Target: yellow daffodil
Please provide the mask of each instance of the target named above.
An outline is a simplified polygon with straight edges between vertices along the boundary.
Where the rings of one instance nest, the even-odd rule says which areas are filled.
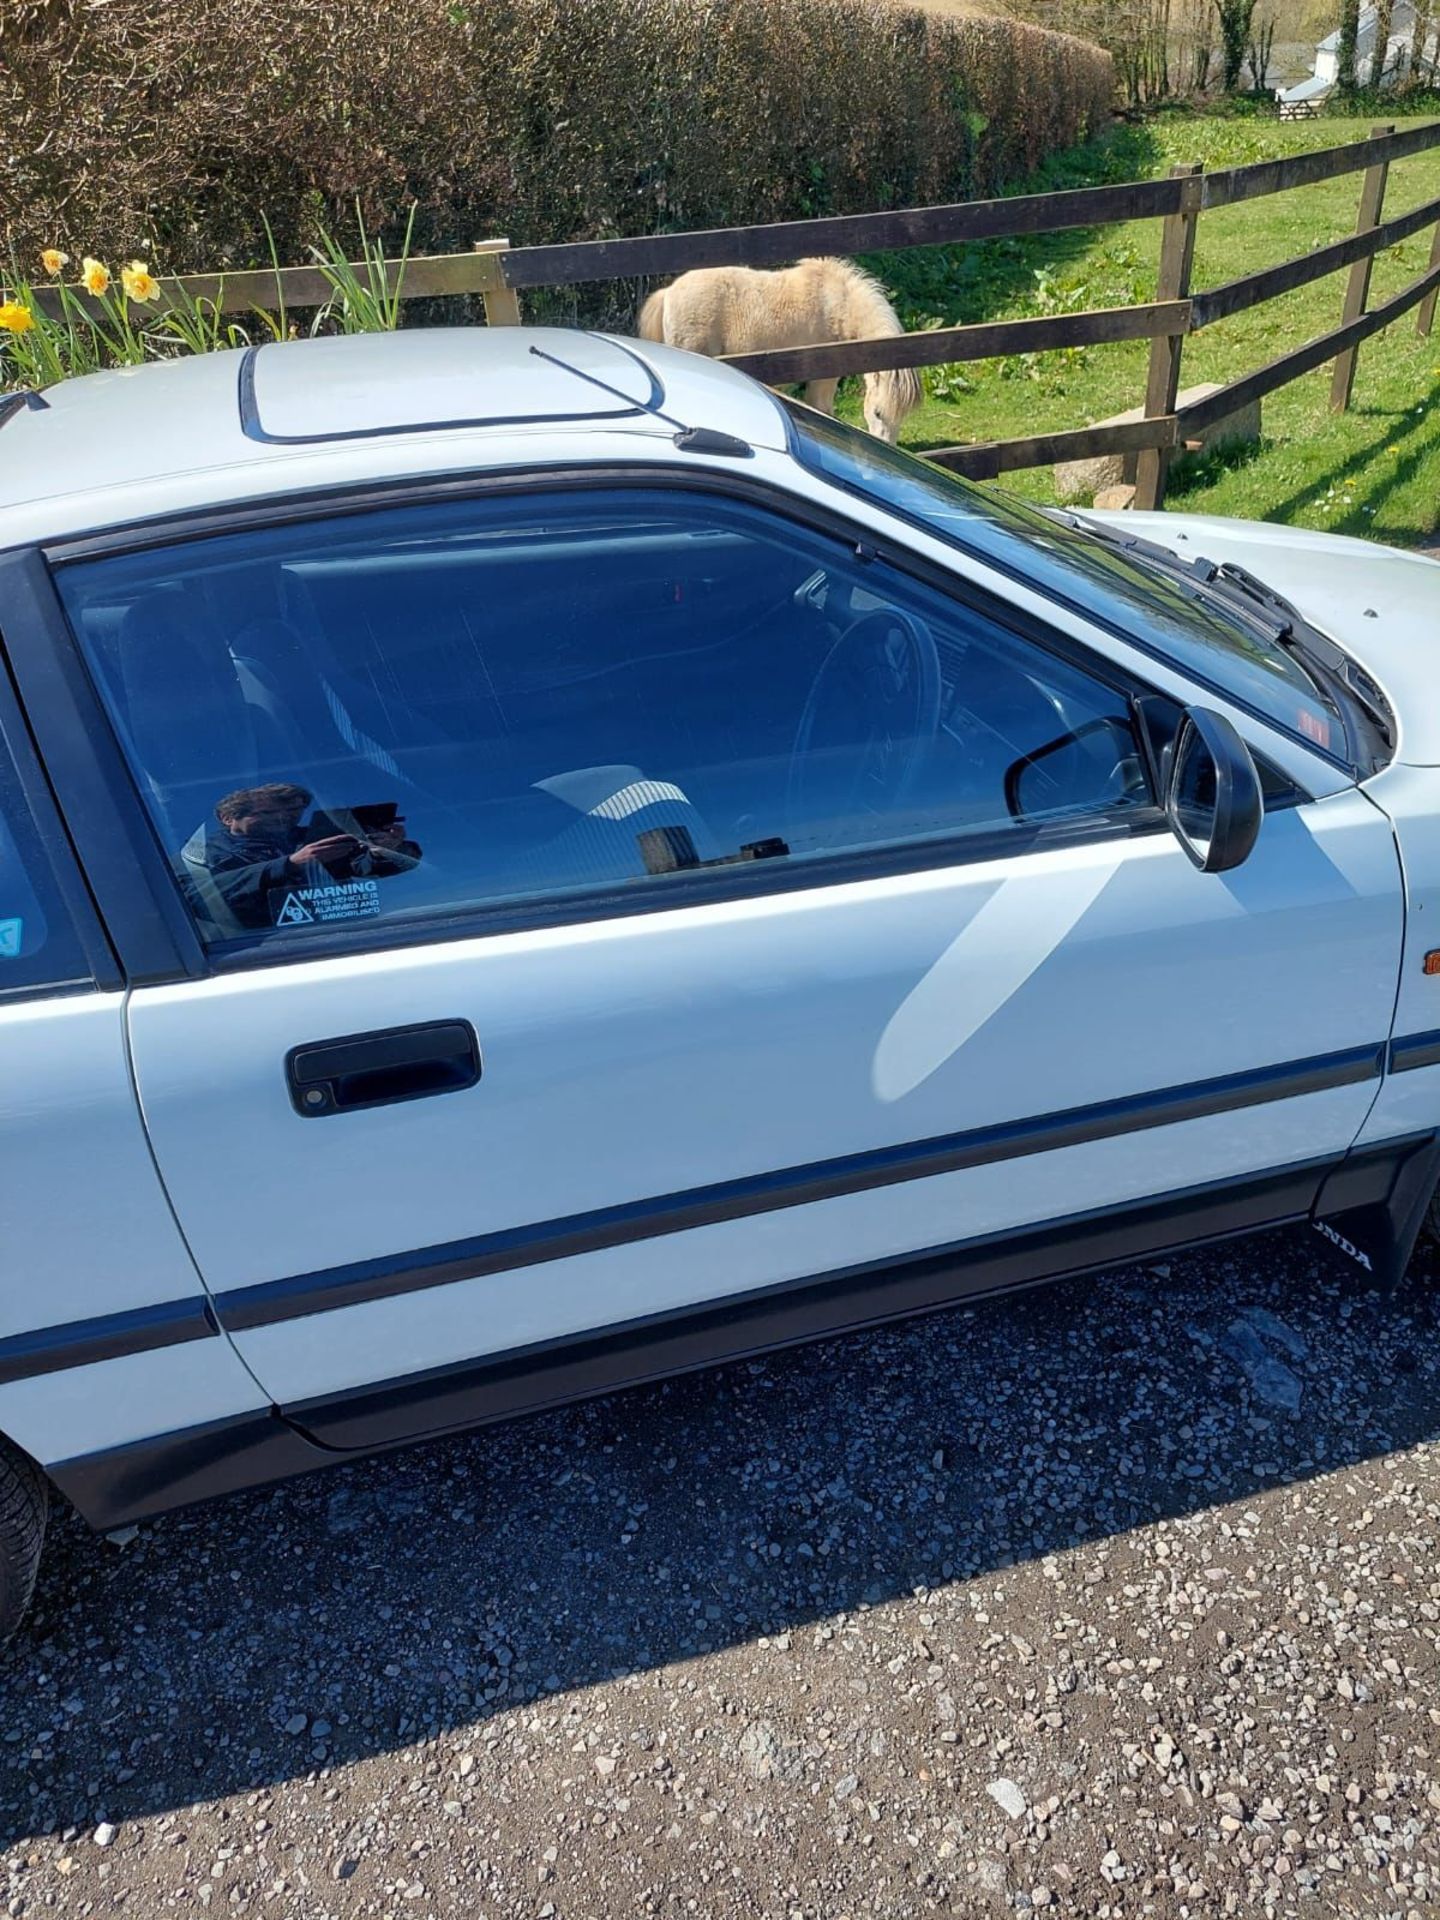
[[[121,277],[125,292],[131,301],[140,304],[151,302],[159,298],[159,283],[149,270],[146,264],[140,261],[132,261],[122,272]]]
[[[28,306],[16,300],[6,300],[0,307],[0,330],[18,334],[31,330],[35,324],[33,314]]]
[[[110,272],[102,263],[87,255],[82,262],[82,283],[86,291],[96,297],[103,296],[109,289],[111,282]]]
[[[70,255],[54,247],[44,249],[41,254],[41,261],[45,272],[52,277],[58,277],[70,259]]]

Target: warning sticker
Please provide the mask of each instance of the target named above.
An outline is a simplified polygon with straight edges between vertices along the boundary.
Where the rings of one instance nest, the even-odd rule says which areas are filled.
[[[290,927],[318,923],[330,923],[378,916],[381,910],[378,882],[372,880],[356,880],[313,887],[299,887],[271,894],[272,921],[276,927]]]

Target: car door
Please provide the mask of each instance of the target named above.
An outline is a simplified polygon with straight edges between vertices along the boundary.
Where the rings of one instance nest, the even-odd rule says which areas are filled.
[[[159,1430],[243,1414],[261,1399],[253,1380],[213,1331],[187,1250],[155,1170],[136,1106],[127,1055],[123,982],[64,834],[0,653],[0,1169],[0,1435],[48,1469],[110,1449],[124,1450]],[[14,609],[10,593],[0,590],[7,626]]]
[[[90,674],[206,952],[208,976],[137,986],[129,998],[130,1050],[155,1159],[222,1326],[271,1398],[328,1445],[361,1446],[944,1296],[967,1260],[977,1285],[1067,1263],[1064,1249],[1143,1247],[1305,1210],[1323,1168],[1347,1151],[1373,1100],[1401,943],[1399,875],[1389,828],[1354,789],[1312,803],[1280,781],[1251,859],[1224,876],[1197,872],[1163,822],[1136,716],[1141,688],[1094,655],[980,593],[878,558],[863,540],[778,502],[651,479],[584,488],[508,490],[237,529],[60,564],[55,577]],[[885,1277],[892,1263],[939,1249],[951,1278]]]

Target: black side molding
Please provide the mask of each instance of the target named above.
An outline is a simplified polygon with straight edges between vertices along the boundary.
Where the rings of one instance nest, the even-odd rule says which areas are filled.
[[[1363,1081],[1379,1074],[1382,1049],[1376,1046],[964,1133],[896,1146],[499,1232],[469,1240],[229,1291],[211,1300],[197,1296],[27,1331],[0,1340],[0,1384],[229,1332],[237,1332],[464,1280],[517,1270],[559,1258],[913,1180]],[[1375,1204],[1389,1192],[1388,1173],[1379,1187],[1365,1170],[1377,1156],[1390,1168],[1400,1148],[1413,1149],[1414,1136],[1336,1162],[1334,1196],[1316,1211],[1332,1215]]]
[[[0,1384],[219,1335],[203,1295],[28,1331],[0,1340]]]
[[[1440,1163],[1440,1139],[1426,1134],[1390,1141],[1336,1160],[1303,1162],[1256,1177],[1211,1183],[1147,1201],[1075,1216],[1020,1234],[987,1236],[888,1265],[876,1262],[449,1366],[277,1409],[269,1408],[65,1461],[49,1469],[54,1482],[93,1526],[105,1529],[197,1501],[420,1440],[888,1321],[923,1314],[990,1293],[1096,1270],[1314,1217],[1338,1203],[1350,1216],[1380,1205],[1410,1219],[1419,1196],[1428,1201]]]
[[[286,1407],[286,1417],[322,1446],[364,1450],[503,1419],[564,1402],[934,1310],[984,1294],[1078,1274],[1306,1217],[1329,1162],[1307,1162],[1249,1180],[1217,1182],[1134,1205],[1097,1210],[1019,1233],[1005,1232],[955,1244],[897,1264],[873,1262],[587,1333]]]
[[[1074,1274],[1305,1218],[1331,1162],[1302,1163],[1256,1179],[1208,1185],[1125,1208],[1101,1210],[1014,1236],[996,1235],[888,1266],[876,1263],[467,1362],[287,1407],[224,1420],[63,1462],[48,1469],[55,1483],[92,1525],[103,1530],[197,1501],[447,1432],[484,1424],[842,1332],[925,1313],[987,1293]]]
[[[1428,1032],[1398,1038],[1391,1041],[1389,1051],[1389,1072],[1402,1072],[1440,1064],[1440,1032]]]
[[[1379,1076],[1384,1048],[1379,1044],[956,1134],[901,1144],[650,1198],[396,1255],[219,1293],[215,1303],[222,1327],[232,1333],[732,1220],[1126,1134],[1364,1081]]]

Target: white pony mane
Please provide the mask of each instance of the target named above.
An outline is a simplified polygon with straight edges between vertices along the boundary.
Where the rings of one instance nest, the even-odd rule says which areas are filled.
[[[849,323],[853,326],[856,337],[901,334],[904,330],[882,285],[876,277],[848,260],[836,257],[825,257],[801,263],[800,271],[810,268],[824,269],[826,277],[842,288]]]
[[[854,339],[904,335],[904,329],[879,279],[850,261],[836,257],[826,257],[801,263],[800,272],[812,266],[825,271],[825,276],[842,289],[845,309],[845,333]],[[898,421],[917,407],[923,399],[923,386],[918,372],[914,368],[881,369],[864,376],[865,386],[893,421]]]

